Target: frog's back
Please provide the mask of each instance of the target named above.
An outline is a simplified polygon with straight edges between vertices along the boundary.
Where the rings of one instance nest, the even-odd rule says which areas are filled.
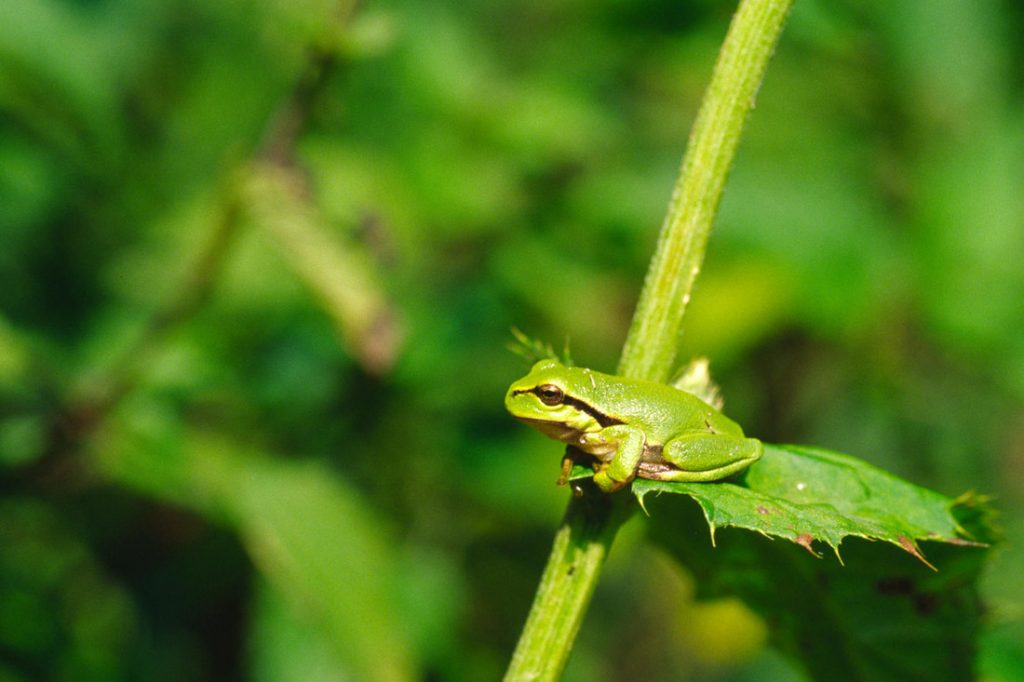
[[[594,394],[592,398],[593,404],[602,406],[609,414],[627,422],[643,426],[650,436],[663,440],[687,431],[708,431],[743,436],[742,429],[733,421],[695,395],[665,384],[598,373],[581,369],[584,381],[588,372],[596,377],[594,381],[584,382]]]

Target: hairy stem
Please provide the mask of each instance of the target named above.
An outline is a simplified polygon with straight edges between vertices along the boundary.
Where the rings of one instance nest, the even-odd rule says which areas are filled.
[[[682,319],[705,254],[706,245],[747,116],[754,105],[758,90],[780,34],[792,0],[745,0],[741,5],[734,18],[694,125],[681,169],[620,361],[619,372],[625,375],[657,381],[667,381],[673,369]]]
[[[792,0],[743,0],[733,19],[691,134],[688,147],[618,367],[622,375],[666,382],[672,372],[682,318],[705,253],[707,241],[744,125],[779,37]],[[505,678],[509,681],[557,679],[562,672],[600,574],[601,567],[619,528],[632,514],[636,506],[627,492],[607,496],[589,484],[576,487],[562,524],[558,530],[535,599]]]

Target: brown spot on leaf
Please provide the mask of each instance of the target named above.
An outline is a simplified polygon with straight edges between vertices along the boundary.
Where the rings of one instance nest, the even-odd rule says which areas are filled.
[[[770,513],[770,512],[766,507],[762,506],[759,505],[756,509],[757,514],[766,515]]]
[[[818,558],[822,558],[820,554],[814,550],[813,545],[814,537],[808,533],[802,533],[797,536],[794,541],[799,545],[803,547],[814,556]]]
[[[898,541],[901,547],[934,571],[937,571],[934,565],[927,561],[914,541],[907,537],[902,535],[898,537]]]

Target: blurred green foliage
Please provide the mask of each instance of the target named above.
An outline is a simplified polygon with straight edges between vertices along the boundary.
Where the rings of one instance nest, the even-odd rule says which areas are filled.
[[[581,364],[609,369],[620,348],[697,103],[733,6],[725,2],[416,2],[393,0],[357,8],[327,0],[6,0],[0,14],[0,679],[493,679],[501,674],[524,618],[566,494],[557,488],[559,448],[504,416],[500,396],[522,365],[506,348],[513,324],[560,347],[565,336]],[[1007,541],[994,555],[983,585],[990,612],[979,664],[987,680],[1024,679],[1024,269],[1024,42],[1024,11],[1014,2],[800,0],[768,74],[729,185],[683,337],[684,355],[708,354],[732,415],[763,440],[817,444],[853,454],[949,495],[973,488],[997,496]],[[735,603],[695,604],[695,579],[647,547],[636,521],[619,540],[567,672],[567,679],[792,680],[797,673],[764,646],[766,625]]]

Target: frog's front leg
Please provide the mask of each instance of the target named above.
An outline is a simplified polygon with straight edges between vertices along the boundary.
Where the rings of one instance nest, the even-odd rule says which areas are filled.
[[[567,484],[570,478],[573,467],[577,464],[584,464],[593,460],[575,446],[571,445],[567,447],[562,460],[561,469],[561,474],[555,485],[562,486]]]
[[[641,477],[664,481],[703,482],[719,480],[739,472],[761,457],[764,445],[757,439],[702,432],[697,432],[676,437],[665,444],[662,453],[663,460],[674,467],[641,472]]]
[[[602,460],[593,480],[600,489],[608,494],[624,487],[635,477],[643,455],[646,437],[641,429],[623,424],[606,427],[596,432],[583,434],[580,438],[580,448]],[[601,455],[611,449],[611,457],[607,458]]]

